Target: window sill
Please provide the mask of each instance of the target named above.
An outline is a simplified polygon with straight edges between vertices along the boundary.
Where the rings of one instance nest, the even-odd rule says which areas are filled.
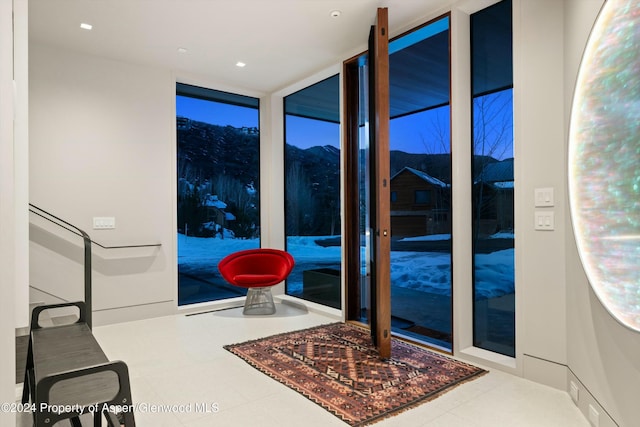
[[[515,358],[486,350],[474,346],[460,350],[457,356],[466,359],[511,373],[517,373],[517,362]]]

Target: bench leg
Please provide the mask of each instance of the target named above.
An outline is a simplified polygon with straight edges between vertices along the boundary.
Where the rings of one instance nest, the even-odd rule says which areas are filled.
[[[79,418],[80,417],[75,417],[71,418],[71,425],[74,427],[82,427],[82,424]]]
[[[22,401],[23,405],[24,404],[29,402],[29,381],[28,372],[25,372],[25,376],[23,384]]]
[[[30,394],[30,384],[33,373],[33,352],[32,348],[31,337],[30,336],[28,346],[27,357],[25,365],[25,373],[24,377],[22,399],[22,403],[25,404],[29,402]]]

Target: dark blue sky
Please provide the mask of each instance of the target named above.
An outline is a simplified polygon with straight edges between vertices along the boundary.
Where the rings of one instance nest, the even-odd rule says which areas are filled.
[[[449,120],[449,107],[444,107],[390,120],[390,149],[413,153],[435,154],[449,152],[450,131]],[[180,96],[176,96],[176,114],[195,120],[217,125],[230,125],[236,127],[259,127],[259,115],[256,109]],[[287,142],[300,148],[329,145],[339,147],[340,136],[338,124],[291,116],[287,116],[286,136]],[[511,107],[511,90],[505,99],[505,94],[490,95],[486,98],[490,101],[486,105],[487,117],[494,122],[505,123],[512,120]],[[487,136],[484,140],[492,139],[490,154],[499,159],[513,157],[512,134],[497,136],[501,126],[497,126],[498,130]],[[499,107],[505,110],[500,112]]]
[[[176,96],[176,114],[195,120],[217,125],[230,125],[236,127],[258,127],[259,118],[257,110],[250,108],[215,102],[182,96]],[[286,136],[287,142],[300,148],[329,145],[339,147],[340,137],[338,124],[291,116],[287,116]],[[424,147],[423,140],[428,140],[430,136],[426,130],[427,125],[435,121],[442,120],[443,114],[427,112],[392,120],[391,125],[391,141],[392,149],[415,153],[426,152]],[[446,130],[448,139],[448,124]]]
[[[293,116],[286,116],[286,134],[285,136],[287,143],[303,149],[315,146],[321,146],[330,145],[339,148],[340,142],[340,129],[338,124]]]
[[[222,125],[230,125],[237,128],[246,127],[259,127],[259,117],[258,110],[246,107],[244,107],[183,96],[176,96],[176,115],[211,124]]]

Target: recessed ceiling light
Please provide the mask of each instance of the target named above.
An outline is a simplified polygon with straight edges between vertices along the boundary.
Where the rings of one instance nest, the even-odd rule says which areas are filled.
[[[178,47],[180,48],[177,48],[178,53],[183,54],[187,53],[188,51],[189,50],[183,47]]]
[[[236,66],[241,68],[246,66],[246,63],[239,61],[236,64]]]
[[[330,16],[334,18],[340,17],[342,12],[339,10],[334,10],[330,12]]]
[[[92,25],[87,23],[81,23],[80,26],[80,28],[87,30],[91,30],[92,29]]]

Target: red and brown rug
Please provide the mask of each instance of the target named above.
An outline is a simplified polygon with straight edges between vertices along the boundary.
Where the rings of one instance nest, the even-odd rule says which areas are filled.
[[[332,413],[351,426],[361,426],[370,424],[408,409],[438,396],[455,386],[484,374],[485,370],[397,339],[392,339],[392,358],[386,361],[379,358],[376,350],[372,345],[369,330],[341,322],[225,346],[224,348],[243,359],[257,369],[295,390]]]

